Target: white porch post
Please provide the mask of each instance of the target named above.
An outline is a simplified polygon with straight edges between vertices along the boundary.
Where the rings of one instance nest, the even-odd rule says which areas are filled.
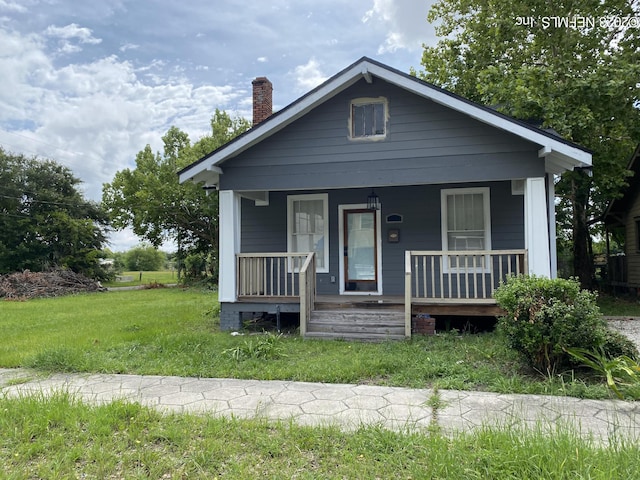
[[[529,274],[533,274],[546,277],[551,277],[550,258],[549,221],[549,211],[547,207],[547,191],[544,177],[537,178],[527,178],[525,185],[525,246],[528,252],[528,262]]]
[[[554,174],[549,173],[547,176],[547,200],[548,214],[549,236],[550,262],[550,278],[557,278],[557,244],[556,240],[557,236],[556,229],[555,195]]]
[[[220,233],[219,242],[219,282],[218,293],[220,302],[234,302],[237,300],[236,277],[236,254],[240,252],[240,217],[241,213],[240,204],[240,196],[235,192],[231,190],[223,190],[219,192],[219,229]]]

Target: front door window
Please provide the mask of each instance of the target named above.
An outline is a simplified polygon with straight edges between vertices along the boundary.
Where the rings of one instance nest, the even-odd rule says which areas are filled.
[[[344,210],[344,263],[345,283],[344,287],[345,291],[358,292],[356,291],[368,292],[377,291],[377,237],[376,212],[371,210]]]

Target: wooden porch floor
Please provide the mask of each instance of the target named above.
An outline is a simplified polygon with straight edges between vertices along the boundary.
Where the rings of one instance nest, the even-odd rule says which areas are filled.
[[[504,314],[503,310],[498,307],[494,299],[457,299],[445,301],[438,299],[412,299],[412,314],[427,313],[431,315],[472,316],[498,316]],[[315,310],[363,308],[387,310],[404,310],[404,296],[400,295],[317,295],[315,301]],[[299,303],[299,299],[295,297],[260,297],[260,302],[277,304],[290,303]],[[239,297],[239,302],[256,302],[256,297]]]

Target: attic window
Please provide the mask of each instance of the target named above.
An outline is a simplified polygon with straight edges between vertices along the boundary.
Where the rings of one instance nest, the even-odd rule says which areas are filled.
[[[355,99],[351,102],[350,121],[350,132],[351,138],[358,139],[367,138],[384,137],[386,134],[387,104],[386,99],[381,97],[376,99],[370,98]]]

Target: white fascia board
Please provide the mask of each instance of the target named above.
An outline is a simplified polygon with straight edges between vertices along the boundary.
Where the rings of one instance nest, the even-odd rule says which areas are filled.
[[[183,172],[179,177],[179,183],[183,183],[189,180],[196,184],[202,182],[209,184],[213,184],[217,185],[219,181],[219,175],[223,174],[223,171],[220,167],[211,165],[204,165],[203,168],[195,169]]]
[[[546,145],[541,148],[540,148],[538,152],[538,156],[539,158],[543,158],[546,157],[552,153],[552,150],[550,146]]]
[[[200,183],[204,183],[207,185],[219,185],[219,174],[208,170],[202,170],[197,173],[193,175],[184,176],[182,175],[179,176],[179,183],[183,183],[189,180],[196,184]]]
[[[367,71],[387,81],[442,105],[453,109],[484,123],[509,132],[526,140],[542,145],[544,149],[558,154],[572,161],[575,166],[592,166],[592,157],[590,153],[549,137],[503,117],[450,95],[440,90],[418,82],[397,73],[369,63]]]
[[[578,166],[587,166],[585,165],[577,165],[565,156],[560,155],[556,152],[553,152],[545,157],[545,172],[559,175],[568,170],[572,170],[574,168]]]

